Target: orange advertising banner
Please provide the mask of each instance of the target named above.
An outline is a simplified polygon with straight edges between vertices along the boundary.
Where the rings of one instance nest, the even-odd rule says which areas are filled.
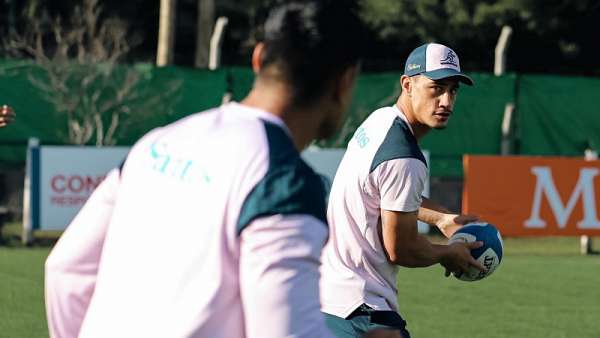
[[[581,235],[600,236],[600,221],[598,212],[600,208],[600,160],[588,161],[581,159],[554,157],[496,156],[474,156],[468,155],[463,158],[464,168],[463,213],[476,214],[483,220],[496,225],[504,236],[574,236]]]

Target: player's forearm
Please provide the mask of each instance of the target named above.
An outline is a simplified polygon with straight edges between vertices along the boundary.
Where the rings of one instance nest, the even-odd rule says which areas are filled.
[[[420,207],[418,210],[418,220],[435,226],[439,224],[443,220],[444,216],[448,214],[452,214],[448,209],[425,197],[422,197],[422,202]]]
[[[445,252],[445,245],[439,245],[433,244],[425,237],[421,235],[417,235],[414,241],[413,241],[408,245],[394,245],[388,249],[386,248],[390,262],[394,264],[406,267],[427,267],[439,263]]]
[[[471,215],[466,215],[462,216],[458,214],[454,214],[444,207],[424,197],[423,198],[422,204],[418,211],[418,219],[438,228],[448,239],[466,222],[476,220],[476,217],[472,217]]]

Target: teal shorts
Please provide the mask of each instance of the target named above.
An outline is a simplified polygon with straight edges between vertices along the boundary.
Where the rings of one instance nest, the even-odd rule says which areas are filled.
[[[396,330],[401,333],[403,338],[410,338],[410,335],[406,328],[406,323],[400,315],[394,311],[377,311],[364,304],[353,311],[346,319],[325,313],[325,318],[327,326],[334,334],[338,338],[360,338],[365,333],[374,329],[385,329]]]

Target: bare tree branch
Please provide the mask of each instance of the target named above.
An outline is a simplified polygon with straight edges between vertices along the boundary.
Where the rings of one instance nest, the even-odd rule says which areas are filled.
[[[24,17],[27,22],[25,30],[20,33],[13,32],[3,39],[2,48],[11,56],[32,58],[42,72],[31,72],[28,76],[29,80],[43,95],[46,100],[54,106],[55,110],[66,117],[69,142],[75,144],[87,144],[93,137],[97,146],[116,144],[119,129],[125,117],[161,110],[161,106],[168,102],[168,97],[173,96],[181,84],[180,80],[161,84],[161,88],[152,88],[142,85],[143,79],[139,70],[134,67],[126,67],[119,64],[131,49],[126,21],[116,18],[102,18],[102,8],[97,0],[82,0],[81,4],[75,7],[70,18],[66,20],[59,17],[51,18],[33,2],[28,6]]]

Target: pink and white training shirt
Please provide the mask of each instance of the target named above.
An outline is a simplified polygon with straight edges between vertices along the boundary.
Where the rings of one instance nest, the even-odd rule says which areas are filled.
[[[376,110],[362,123],[355,133],[338,168],[329,197],[328,212],[330,239],[323,252],[321,290],[322,308],[324,312],[344,318],[364,303],[377,310],[398,310],[396,278],[398,267],[387,260],[381,237],[381,210],[409,212],[418,210],[427,176],[427,165],[405,116],[395,105]]]
[[[329,337],[320,308],[318,287],[320,255],[328,234],[325,218],[325,194],[320,178],[301,160],[284,123],[272,114],[235,103],[231,103],[184,119],[148,133],[132,149],[122,167],[111,171],[67,229],[47,259],[45,283],[47,315],[51,337],[208,337],[212,338],[253,337]]]

